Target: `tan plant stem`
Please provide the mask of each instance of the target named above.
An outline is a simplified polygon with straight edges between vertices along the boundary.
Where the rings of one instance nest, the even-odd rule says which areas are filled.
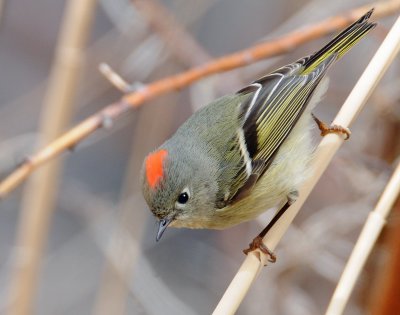
[[[61,170],[61,161],[53,161],[46,164],[31,180],[27,186],[23,199],[21,216],[18,228],[17,243],[15,250],[15,264],[11,279],[8,314],[17,315],[31,314],[33,309],[33,303],[40,264],[47,237],[57,191],[57,185]],[[48,87],[45,95],[40,126],[42,146],[52,141],[61,135],[70,122],[73,100],[76,90],[81,62],[81,55],[87,39],[95,4],[94,0],[87,1],[71,0],[67,4]],[[30,161],[24,164],[29,165]]]

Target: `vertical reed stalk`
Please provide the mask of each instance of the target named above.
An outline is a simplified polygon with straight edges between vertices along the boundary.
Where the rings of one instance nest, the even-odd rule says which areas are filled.
[[[17,315],[24,315],[33,313],[33,304],[40,266],[55,202],[60,174],[62,165],[60,161],[51,161],[32,177],[28,184],[24,193],[21,216],[18,228],[17,243],[15,250],[15,263],[10,285],[9,305],[8,314]],[[73,99],[76,93],[82,54],[89,32],[95,4],[94,0],[83,1],[77,0],[70,0],[67,5],[48,85],[44,100],[40,128],[41,137],[39,146],[43,146],[61,135],[69,125],[72,109]]]

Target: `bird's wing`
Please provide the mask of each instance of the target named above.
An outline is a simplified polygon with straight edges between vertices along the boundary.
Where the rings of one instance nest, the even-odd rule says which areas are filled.
[[[235,155],[237,165],[229,171],[230,176],[224,180],[229,182],[229,190],[221,185],[222,189],[219,193],[217,207],[222,208],[243,198],[251,189],[263,173],[267,170],[279,148],[290,133],[306,107],[315,89],[325,74],[327,70],[337,57],[333,54],[311,72],[306,74],[301,74],[303,70],[303,64],[306,58],[302,59],[297,62],[282,68],[254,82],[236,93],[250,96],[240,105],[239,114],[239,127],[233,141],[234,146],[227,150],[226,160],[233,161],[228,155]]]
[[[240,126],[234,139],[229,142],[235,144],[227,149],[225,160],[234,162],[232,167],[222,175],[220,190],[217,196],[217,206],[221,207],[240,199],[248,193],[263,173],[267,170],[279,148],[293,128],[306,107],[315,89],[332,63],[343,56],[349,50],[377,24],[368,22],[373,10],[372,9],[340,33],[321,49],[313,54],[287,66],[283,67],[251,84],[237,93],[241,95],[249,96],[240,106],[239,122]]]

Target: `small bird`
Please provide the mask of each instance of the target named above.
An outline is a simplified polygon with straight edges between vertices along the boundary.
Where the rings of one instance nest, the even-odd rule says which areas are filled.
[[[309,164],[313,151],[311,129],[314,119],[323,135],[331,132],[344,134],[347,139],[350,135],[350,131],[340,126],[328,126],[313,115],[311,111],[327,89],[328,79],[324,78],[331,65],[339,59],[377,24],[368,21],[374,10],[371,10],[344,30],[320,50],[295,62],[280,68],[248,85],[234,94],[224,96],[212,102],[192,115],[176,132],[172,137],[145,158],[141,174],[143,194],[152,212],[160,220],[156,238],[158,242],[167,226],[193,228],[224,229],[252,219],[272,207],[282,207],[268,226],[254,239],[246,253],[257,248],[275,258],[272,252],[262,244],[262,238],[287,208],[296,200],[298,188],[312,171]]]

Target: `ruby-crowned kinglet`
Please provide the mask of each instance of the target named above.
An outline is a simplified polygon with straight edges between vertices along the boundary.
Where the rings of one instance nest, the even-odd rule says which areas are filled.
[[[142,186],[144,196],[152,212],[159,220],[159,229],[156,239],[159,240],[167,226],[197,228],[223,229],[254,218],[269,208],[284,204],[289,198],[292,202],[299,186],[310,173],[309,161],[312,155],[311,131],[312,121],[311,111],[326,90],[328,80],[322,80],[332,64],[339,59],[377,24],[367,22],[373,12],[371,10],[343,31],[324,47],[315,53],[283,67],[261,78],[234,94],[221,97],[195,113],[183,124],[171,138],[146,157],[142,171]],[[315,118],[321,129],[321,122]]]

